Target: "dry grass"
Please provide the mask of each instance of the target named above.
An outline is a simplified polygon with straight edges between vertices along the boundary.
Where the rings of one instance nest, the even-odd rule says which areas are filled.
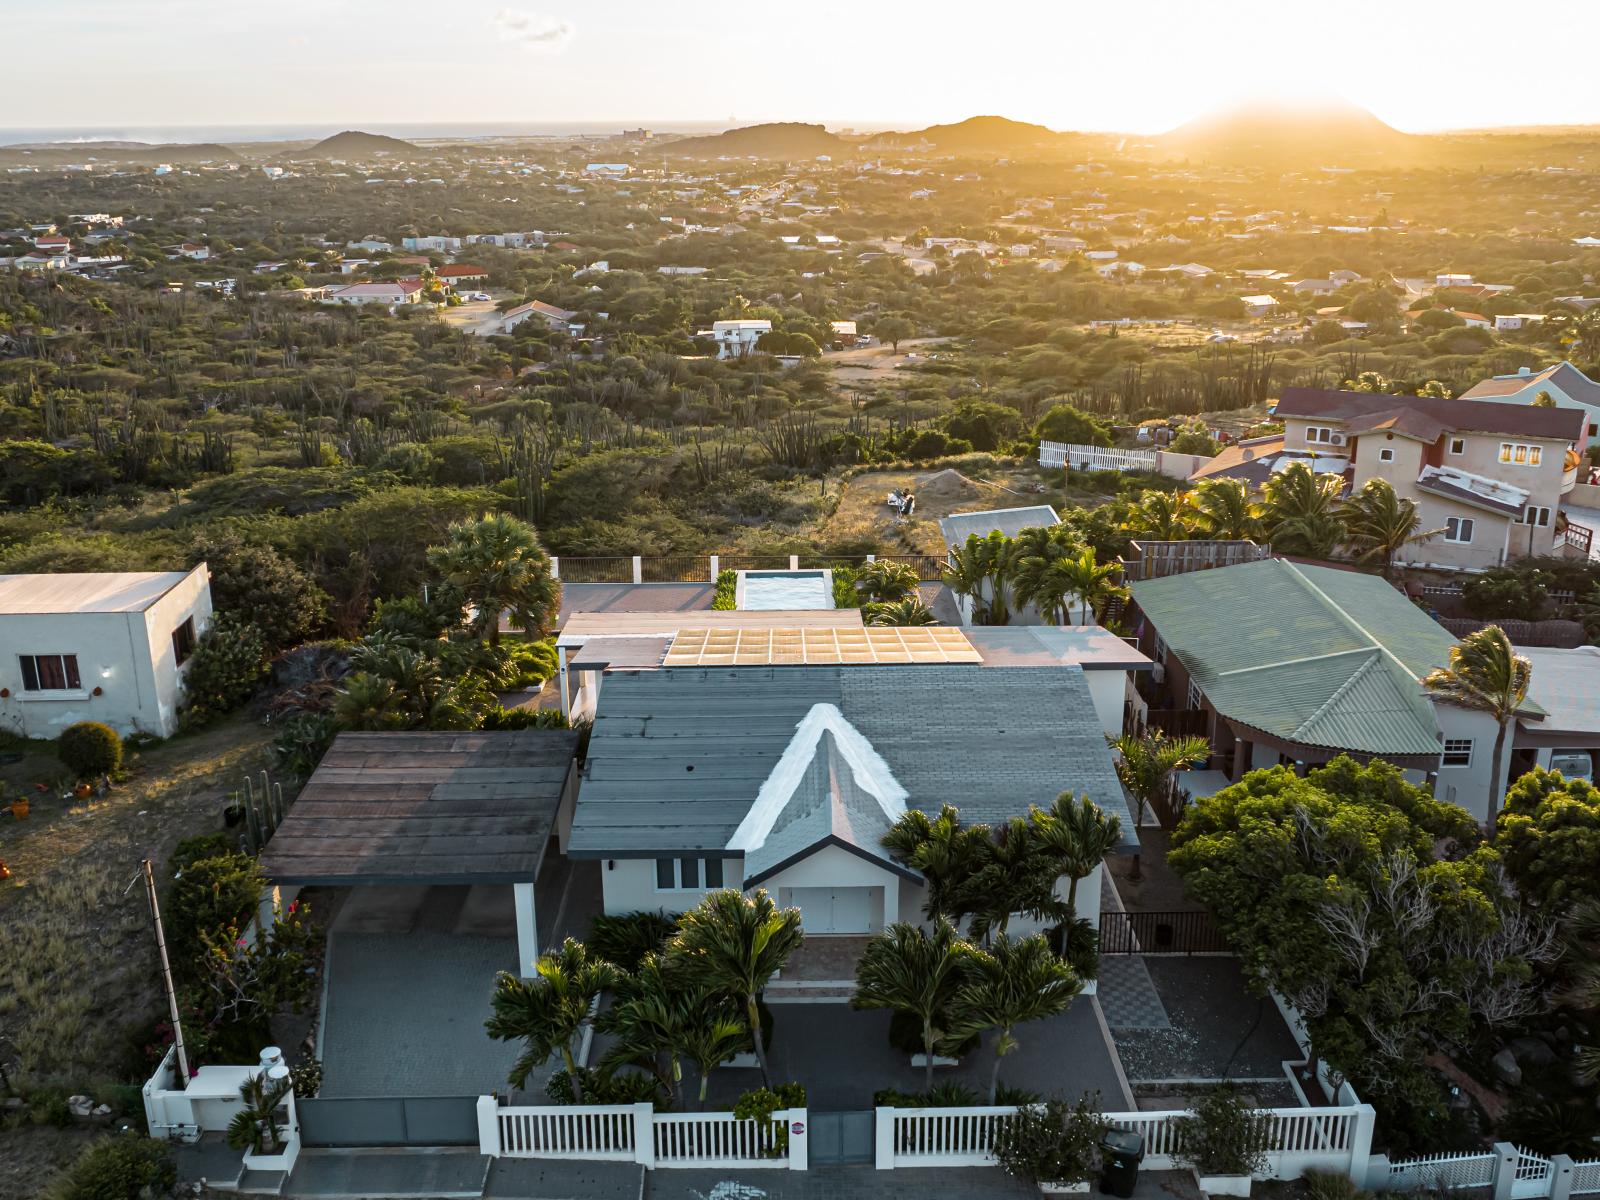
[[[987,470],[980,476],[964,472],[970,482],[967,487],[944,489],[926,487],[924,483],[938,468],[874,471],[857,474],[846,481],[834,511],[818,528],[817,539],[828,544],[875,542],[884,546],[887,553],[943,554],[945,550],[937,520],[952,513],[1059,502],[1059,492],[1041,493],[1032,490],[1039,481],[1038,473],[1027,466],[1003,471]],[[902,520],[884,502],[891,489],[911,487],[917,497],[916,513],[910,519]]]
[[[138,1064],[137,1037],[162,1011],[156,956],[142,886],[132,886],[145,856],[162,864],[180,839],[221,828],[220,809],[245,772],[262,768],[270,733],[241,717],[146,752],[129,763],[129,778],[106,796],[79,803],[44,798],[26,821],[0,815],[0,852],[13,876],[0,886],[0,1035],[10,1043],[23,1081],[88,1090],[93,1084],[131,1078]]]

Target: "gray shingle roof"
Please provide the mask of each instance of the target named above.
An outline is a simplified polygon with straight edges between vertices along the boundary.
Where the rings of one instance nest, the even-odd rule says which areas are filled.
[[[803,721],[816,705],[832,705],[869,744],[908,795],[905,804],[931,813],[954,803],[969,822],[998,822],[1052,802],[1061,791],[1083,793],[1121,820],[1126,837],[1132,824],[1081,668],[979,667],[975,665],[709,668],[609,673],[600,698],[569,848],[575,857],[638,857],[726,848]],[[855,797],[839,813],[796,812],[838,834],[838,823],[866,811]]]

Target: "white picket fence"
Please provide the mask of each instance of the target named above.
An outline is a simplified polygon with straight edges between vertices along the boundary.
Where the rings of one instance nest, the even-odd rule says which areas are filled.
[[[651,1104],[576,1106],[500,1106],[494,1096],[485,1096],[478,1101],[480,1153],[496,1157],[635,1162],[651,1168],[766,1168],[806,1170],[807,1116],[804,1108],[776,1111],[769,1121],[739,1118],[730,1113],[656,1113]]]
[[[997,1128],[1018,1111],[1012,1106],[972,1108],[914,1109],[877,1109],[877,1163],[880,1168],[981,1166],[994,1164],[993,1143]],[[1352,1105],[1333,1108],[1267,1110],[1269,1176],[1294,1180],[1310,1169],[1365,1174],[1370,1151],[1375,1117],[1370,1105]],[[1114,1127],[1138,1132],[1144,1139],[1146,1169],[1173,1169],[1180,1144],[1182,1111],[1105,1113],[1105,1119]]]
[[[1106,471],[1131,472],[1156,472],[1158,463],[1157,454],[1154,450],[1125,450],[1077,444],[1067,444],[1041,440],[1039,448],[1039,462],[1041,466]]]
[[[1497,1143],[1492,1151],[1449,1153],[1390,1162],[1382,1156],[1374,1157],[1366,1181],[1367,1188],[1382,1191],[1430,1191],[1490,1189],[1498,1200],[1566,1200],[1570,1197],[1600,1194],[1600,1159],[1577,1162],[1564,1155],[1546,1157],[1507,1143]]]

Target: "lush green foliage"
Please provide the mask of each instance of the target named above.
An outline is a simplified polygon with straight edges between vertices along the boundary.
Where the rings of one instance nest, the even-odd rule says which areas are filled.
[[[1109,1127],[1102,1114],[1084,1098],[1071,1105],[1059,1098],[1052,1098],[1043,1104],[1020,1109],[1014,1118],[997,1125],[992,1152],[1004,1171],[1032,1183],[1076,1183],[1088,1180],[1100,1169],[1100,1141]]]
[[[80,780],[117,773],[121,766],[123,755],[122,739],[110,727],[98,722],[85,721],[75,723],[63,730],[57,741],[57,755],[65,766]]]
[[[1232,1086],[1224,1085],[1200,1091],[1194,1099],[1191,1116],[1179,1119],[1178,1150],[1174,1158],[1205,1176],[1248,1176],[1264,1171],[1267,1166],[1266,1150],[1272,1144],[1268,1115],[1249,1104]]]
[[[164,901],[163,917],[175,972],[186,977],[201,969],[202,935],[246,924],[255,913],[266,884],[254,857],[226,850],[212,856],[188,860],[176,859],[169,865],[173,876]]]
[[[1600,899],[1600,791],[1585,780],[1567,780],[1557,773],[1536,769],[1518,778],[1506,792],[1504,807],[1496,819],[1494,845],[1521,893],[1542,907],[1556,912],[1567,906]]]
[[[177,1170],[169,1145],[156,1139],[131,1136],[114,1136],[98,1140],[85,1147],[51,1190],[51,1200],[141,1200],[145,1196],[168,1191],[177,1184]]]
[[[206,724],[239,707],[255,695],[265,676],[266,641],[260,630],[242,619],[222,612],[201,636],[185,668],[183,677],[185,720],[190,726]]]

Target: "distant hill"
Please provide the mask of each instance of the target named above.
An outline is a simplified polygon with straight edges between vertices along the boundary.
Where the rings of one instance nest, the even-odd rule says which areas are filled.
[[[92,159],[99,162],[128,162],[146,164],[181,162],[197,163],[239,161],[240,151],[215,143],[181,144],[155,144],[119,141],[71,143],[34,143],[0,147],[0,160],[9,163],[32,163],[36,165],[57,165],[82,163]]]
[[[931,144],[938,150],[951,153],[1004,153],[1039,147],[1057,148],[1063,141],[1078,136],[1059,133],[1043,125],[1021,122],[999,116],[985,115],[972,117],[957,123],[936,125],[912,132],[883,134],[872,140],[877,144]]]
[[[717,135],[681,139],[667,144],[664,148],[668,155],[691,157],[752,156],[767,158],[801,158],[842,153],[851,150],[854,144],[830,132],[821,124],[785,122],[761,124],[733,129]]]
[[[398,138],[359,131],[344,131],[327,138],[304,150],[294,152],[286,156],[296,158],[326,158],[359,159],[377,156],[401,156],[418,157],[428,153],[414,144]]]
[[[1303,162],[1329,165],[1384,156],[1399,157],[1416,148],[1422,140],[1396,130],[1366,110],[1350,104],[1332,101],[1298,105],[1252,104],[1199,118],[1154,139],[1160,150],[1170,156],[1230,162]]]

